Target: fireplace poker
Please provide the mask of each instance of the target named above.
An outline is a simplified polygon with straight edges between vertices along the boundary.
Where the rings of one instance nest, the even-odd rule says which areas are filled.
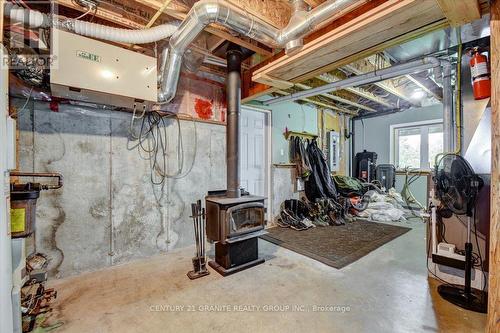
[[[209,274],[209,273],[206,267],[205,244],[205,209],[201,207],[201,200],[199,200],[191,205],[194,230],[196,251],[195,255],[192,259],[193,266],[193,270],[188,272],[187,274],[190,279],[195,279]]]

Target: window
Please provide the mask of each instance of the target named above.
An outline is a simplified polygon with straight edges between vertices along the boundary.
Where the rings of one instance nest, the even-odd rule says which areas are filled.
[[[436,155],[443,152],[443,127],[442,120],[427,121],[403,124],[391,125],[391,161],[399,170],[407,167],[419,169],[431,169],[434,165],[434,160]]]

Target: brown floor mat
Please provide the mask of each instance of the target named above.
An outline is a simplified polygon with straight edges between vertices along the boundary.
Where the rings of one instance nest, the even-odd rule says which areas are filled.
[[[304,231],[298,231],[288,228],[284,228],[278,227],[267,229],[268,234],[261,236],[262,239],[283,247],[321,262],[332,267],[339,269],[346,266],[359,259],[386,243],[408,232],[411,228],[403,227],[392,225],[358,220],[341,226],[332,226],[312,228]]]

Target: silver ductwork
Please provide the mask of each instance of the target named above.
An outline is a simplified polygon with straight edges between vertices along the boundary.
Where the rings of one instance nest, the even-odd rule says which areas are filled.
[[[85,36],[117,42],[123,42],[135,44],[149,43],[170,37],[169,44],[160,57],[160,65],[158,102],[165,103],[171,101],[175,97],[183,55],[187,48],[208,24],[216,23],[267,45],[277,48],[285,47],[287,52],[295,51],[303,46],[302,38],[369,0],[328,0],[310,11],[306,11],[307,5],[301,0],[292,0],[294,11],[289,23],[284,29],[278,29],[271,25],[241,9],[223,0],[202,0],[194,4],[184,20],[178,28],[175,24],[166,24],[143,30],[120,29],[78,20],[46,15],[35,10],[25,9],[9,3],[6,4],[4,15],[16,22],[23,22],[32,28],[45,27],[55,27],[68,30]]]
[[[151,28],[134,30],[111,27],[95,23],[54,15],[50,15],[34,10],[23,8],[11,3],[6,2],[4,5],[4,16],[9,17],[11,21],[25,24],[31,28],[50,28],[50,27],[67,30],[83,36],[116,42],[124,43],[139,44],[150,43],[163,40],[169,37],[176,31],[178,26],[177,22],[158,25]]]
[[[158,96],[159,102],[167,103],[173,99],[176,93],[182,61],[182,57],[187,48],[208,24],[216,23],[265,44],[278,48],[288,46],[288,51],[296,49],[301,46],[301,38],[318,28],[345,14],[356,6],[369,0],[331,0],[324,3],[309,12],[305,12],[305,5],[299,0],[294,1],[295,11],[288,25],[280,30],[239,8],[225,1],[219,0],[202,0],[194,4],[177,31],[172,36],[169,42],[168,51],[164,51],[160,66],[160,90]]]

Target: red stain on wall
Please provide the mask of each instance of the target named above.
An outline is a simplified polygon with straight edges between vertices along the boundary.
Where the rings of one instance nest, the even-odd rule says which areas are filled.
[[[207,120],[207,119],[211,119],[213,115],[212,108],[212,104],[210,101],[199,98],[195,98],[195,111],[199,118]]]

